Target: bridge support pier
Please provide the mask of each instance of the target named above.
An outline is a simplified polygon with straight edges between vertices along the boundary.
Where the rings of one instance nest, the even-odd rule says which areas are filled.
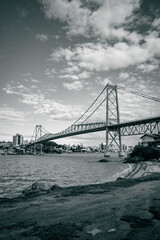
[[[36,144],[34,144],[33,153],[35,156],[36,154]]]
[[[111,152],[107,151],[104,153],[104,157],[110,157],[110,153]]]
[[[124,157],[124,152],[123,151],[119,151],[118,154],[119,157]]]
[[[42,150],[42,146],[44,145],[40,144],[40,155],[44,154],[43,153]]]

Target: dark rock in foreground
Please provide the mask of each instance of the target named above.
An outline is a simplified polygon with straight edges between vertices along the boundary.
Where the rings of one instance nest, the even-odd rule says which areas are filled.
[[[103,158],[98,161],[100,162],[109,162],[109,159],[105,158]]]

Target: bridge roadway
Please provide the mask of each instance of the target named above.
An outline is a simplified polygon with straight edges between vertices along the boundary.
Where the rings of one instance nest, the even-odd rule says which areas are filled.
[[[118,124],[112,124],[108,125],[108,126],[109,131],[113,131],[111,132],[118,131],[120,128],[121,136],[141,135],[146,133],[155,134],[160,132],[160,117],[151,117],[153,118],[149,118],[140,120],[126,122]],[[61,132],[55,134],[51,133],[48,133],[44,135],[36,141],[32,143],[29,143],[28,147],[29,146],[42,143],[46,141],[53,140],[77,135],[90,133],[94,132],[105,131],[107,126],[105,122],[95,122],[97,123],[93,123],[79,124],[73,125]]]

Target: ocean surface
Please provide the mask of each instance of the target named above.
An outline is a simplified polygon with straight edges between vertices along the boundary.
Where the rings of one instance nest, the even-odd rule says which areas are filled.
[[[16,197],[21,194],[23,190],[31,185],[35,182],[42,183],[48,186],[53,186],[51,185],[57,184],[62,187],[71,186],[93,184],[103,183],[109,181],[116,180],[118,176],[125,174],[129,169],[129,165],[121,162],[108,162],[103,163],[97,162],[103,158],[103,154],[99,153],[70,153],[72,154],[62,153],[64,154],[42,155],[5,155],[7,156],[0,155],[0,198],[11,198]]]

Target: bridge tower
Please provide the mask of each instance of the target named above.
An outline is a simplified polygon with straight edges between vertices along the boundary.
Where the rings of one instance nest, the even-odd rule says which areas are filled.
[[[36,125],[34,135],[34,139],[35,143],[41,136],[42,138],[42,125]],[[36,144],[34,144],[34,154],[36,154]],[[42,144],[40,144],[40,154],[42,154]]]
[[[120,157],[123,156],[122,148],[121,135],[120,129],[118,128],[116,128],[118,129],[113,131],[109,130],[108,126],[114,124],[118,124],[120,123],[120,119],[119,108],[118,99],[117,86],[107,85],[106,88],[106,126],[107,124],[106,131],[106,150],[105,157],[109,157],[110,155],[109,150],[112,145],[112,144],[116,144],[118,147],[119,151],[119,155]]]
[[[42,125],[36,125],[35,130],[35,139],[33,140],[37,141],[41,136],[42,138]]]

